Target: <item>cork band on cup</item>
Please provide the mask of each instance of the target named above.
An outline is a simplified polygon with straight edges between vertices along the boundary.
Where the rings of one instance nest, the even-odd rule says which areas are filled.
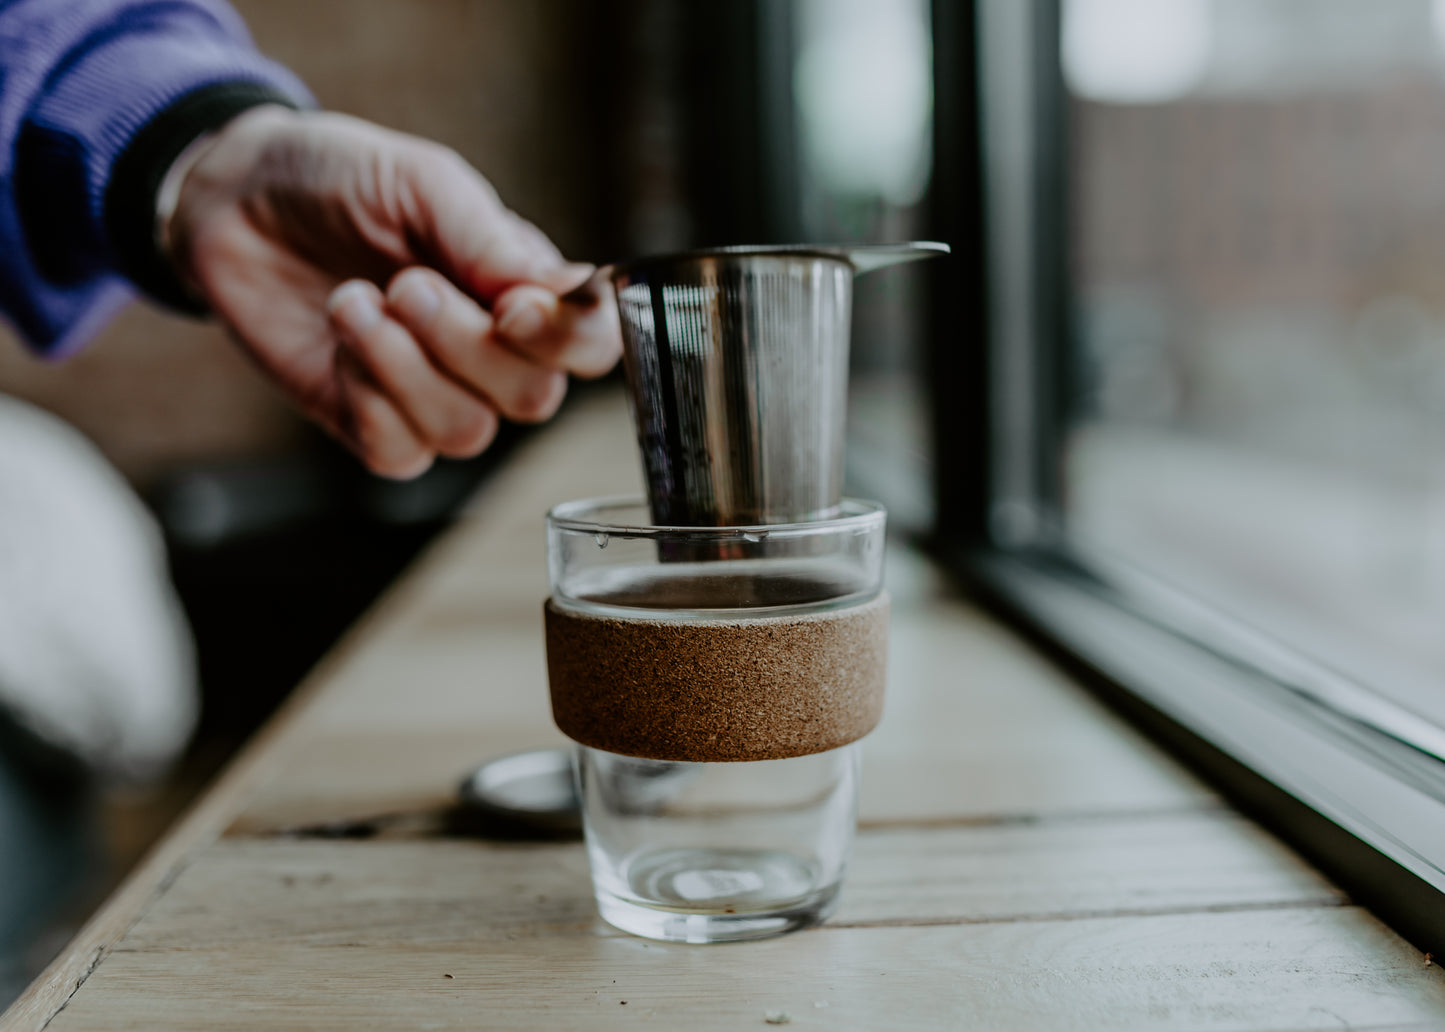
[[[886,593],[859,606],[807,615],[684,621],[674,619],[600,617],[559,607],[549,600],[545,607],[547,655],[554,719],[560,729],[577,742],[606,751],[660,760],[709,762],[775,759],[805,755],[839,747],[863,737],[877,725],[883,707],[889,602]]]

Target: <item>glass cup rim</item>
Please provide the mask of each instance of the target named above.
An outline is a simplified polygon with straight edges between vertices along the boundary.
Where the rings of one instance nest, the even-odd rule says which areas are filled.
[[[546,514],[548,529],[587,534],[603,534],[625,538],[647,538],[683,535],[696,538],[735,538],[746,533],[771,537],[833,534],[842,532],[870,530],[886,522],[886,508],[879,503],[863,499],[845,498],[838,505],[839,515],[815,520],[765,524],[691,526],[687,525],[643,524],[578,518],[582,512],[604,514],[608,510],[631,508],[648,509],[646,497],[638,495],[612,495],[566,501],[553,506]]]

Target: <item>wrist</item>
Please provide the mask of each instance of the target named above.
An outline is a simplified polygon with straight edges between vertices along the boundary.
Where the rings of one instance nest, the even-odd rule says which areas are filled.
[[[294,109],[274,104],[261,104],[240,113],[221,126],[196,138],[172,163],[156,194],[154,236],[156,249],[195,298],[201,298],[200,280],[192,268],[193,249],[191,244],[198,226],[206,221],[206,213],[230,203],[261,162],[268,141],[274,139],[275,130],[302,116]]]
[[[120,270],[150,297],[178,311],[198,315],[205,314],[206,306],[183,271],[175,245],[176,219],[191,175],[199,164],[230,132],[232,124],[260,109],[288,110],[294,103],[274,88],[248,81],[216,84],[184,95],[142,127],[118,158],[105,194],[106,225]]]
[[[208,131],[201,134],[184,149],[167,170],[157,190],[153,223],[153,243],[158,253],[169,264],[183,284],[193,295],[198,294],[193,279],[176,261],[172,232],[174,216],[178,206],[182,187],[191,171],[204,155],[216,143],[217,133]]]

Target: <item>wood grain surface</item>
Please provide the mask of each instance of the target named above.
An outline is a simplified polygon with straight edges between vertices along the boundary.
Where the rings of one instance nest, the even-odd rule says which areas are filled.
[[[885,719],[865,743],[861,830],[840,911],[826,926],[763,942],[704,947],[652,943],[615,931],[595,917],[581,844],[492,842],[458,836],[445,818],[461,775],[488,756],[562,741],[548,714],[540,611],[546,592],[541,516],[550,503],[637,487],[635,450],[621,397],[602,393],[577,405],[524,449],[485,489],[463,519],[338,647],[286,708],[3,1020],[0,1028],[105,1029],[286,1028],[763,1028],[782,1023],[805,1028],[1215,1029],[1426,1028],[1445,1026],[1445,981],[1433,964],[1109,713],[996,621],[954,595],[916,554],[895,552],[889,572],[894,611]]]

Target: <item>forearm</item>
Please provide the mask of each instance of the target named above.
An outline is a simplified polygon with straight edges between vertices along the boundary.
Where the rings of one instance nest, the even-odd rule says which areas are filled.
[[[309,95],[292,74],[256,53],[236,13],[216,0],[160,3],[155,0],[16,0],[0,6],[0,72],[6,87],[0,94],[0,308],[38,350],[57,355],[77,348],[105,316],[127,298],[126,277],[165,300],[180,301],[150,245],[155,190],[169,164],[195,136],[255,103],[302,103]]]

